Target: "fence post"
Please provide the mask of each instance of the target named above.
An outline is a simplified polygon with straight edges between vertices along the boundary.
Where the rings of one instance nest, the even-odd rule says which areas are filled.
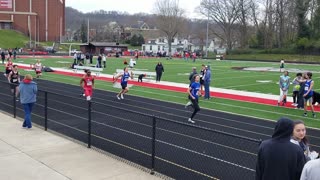
[[[150,174],[154,175],[152,174],[154,174],[155,164],[155,151],[156,135],[156,118],[157,117],[153,116],[152,132],[152,159],[151,170]]]
[[[14,88],[13,97],[13,117],[16,118],[16,88]]]
[[[45,91],[45,100],[44,104],[45,102],[44,106],[44,110],[45,124],[45,131],[47,131],[48,123],[48,93],[49,92]]]
[[[91,109],[92,104],[91,101],[88,101],[88,148],[91,148],[91,115],[92,107]]]

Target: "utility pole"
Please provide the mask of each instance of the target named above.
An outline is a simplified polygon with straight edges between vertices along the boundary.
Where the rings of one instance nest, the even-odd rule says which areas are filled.
[[[88,20],[87,29],[87,42],[89,45],[90,37],[90,33],[89,30],[90,32],[89,24],[90,26],[89,22],[89,18]]]
[[[208,10],[207,19],[207,23],[206,38],[206,58],[208,58],[208,48],[209,34],[208,36],[209,32],[209,8]]]

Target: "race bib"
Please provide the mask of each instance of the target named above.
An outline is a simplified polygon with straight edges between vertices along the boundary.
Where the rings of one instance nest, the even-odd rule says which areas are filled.
[[[87,86],[92,86],[92,81],[87,81]]]
[[[309,90],[309,87],[305,87],[304,90],[307,91]]]
[[[17,79],[14,79],[11,81],[16,82],[17,82]]]

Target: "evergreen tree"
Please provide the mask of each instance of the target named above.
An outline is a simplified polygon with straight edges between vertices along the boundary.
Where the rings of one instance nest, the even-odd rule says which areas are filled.
[[[144,37],[140,34],[138,37],[138,46],[140,46],[145,43]]]
[[[85,22],[83,21],[80,28],[80,35],[81,41],[82,43],[86,43],[87,41],[87,26]]]
[[[312,34],[312,38],[319,39],[320,37],[320,0],[317,0],[317,3],[318,5],[314,13],[314,14],[311,24],[312,30],[311,28]]]
[[[296,0],[296,8],[297,16],[298,26],[297,39],[304,38],[309,38],[310,36],[310,30],[307,21],[308,21],[306,17],[309,6],[310,0]]]
[[[135,34],[131,37],[130,41],[130,45],[133,46],[138,46],[138,38],[136,34]]]

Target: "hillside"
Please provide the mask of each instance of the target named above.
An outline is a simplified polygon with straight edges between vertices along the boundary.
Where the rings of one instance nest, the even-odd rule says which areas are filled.
[[[21,33],[11,30],[0,30],[0,48],[2,49],[6,49],[20,47],[25,47],[26,42],[27,43],[29,39]]]

